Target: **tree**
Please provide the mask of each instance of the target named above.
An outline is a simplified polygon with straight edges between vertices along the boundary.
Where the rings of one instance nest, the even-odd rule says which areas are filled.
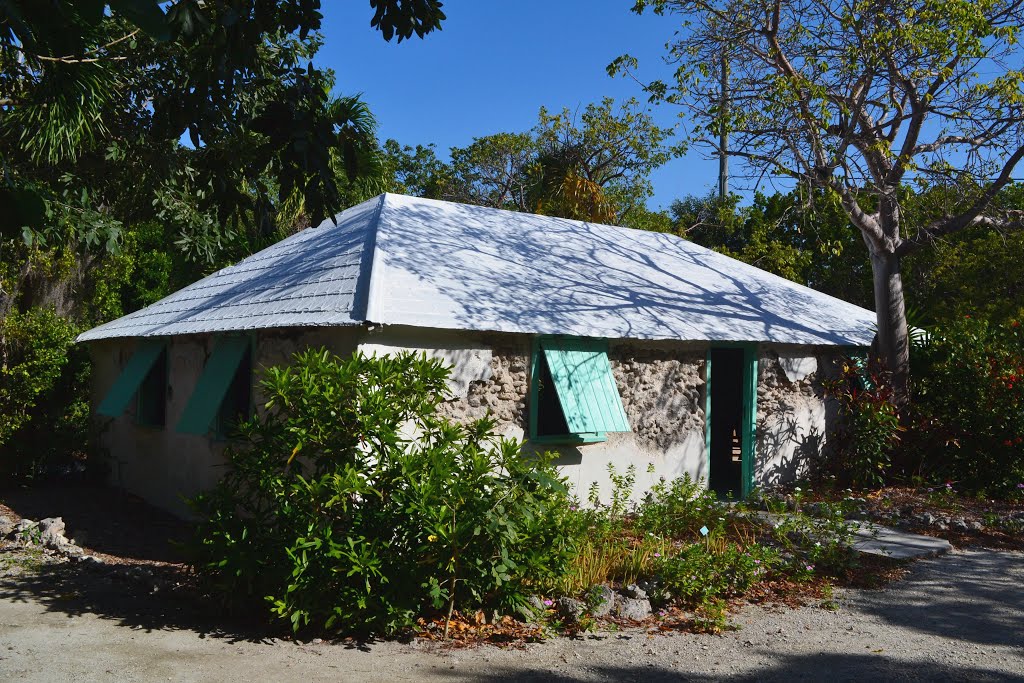
[[[276,207],[296,194],[313,223],[343,207],[344,182],[364,172],[375,146],[373,117],[357,98],[331,98],[334,74],[312,65],[321,41],[317,34],[322,20],[319,0],[176,1],[168,3],[155,0],[66,0],[41,4],[33,0],[12,0],[0,4],[0,158],[4,162],[0,203],[5,209],[6,234],[45,223],[44,203],[52,200],[52,180],[71,174],[77,187],[109,175],[110,165],[125,168],[139,161],[128,185],[140,206],[151,205],[155,189],[138,184],[139,175],[184,184],[183,172],[204,210],[214,212],[220,225],[243,218],[265,235],[273,229]],[[439,1],[370,0],[372,23],[389,40],[397,34],[399,40],[436,30],[444,18]],[[98,191],[92,204],[112,205],[111,198]],[[186,135],[193,149],[183,149],[178,141]]]
[[[19,419],[0,432],[0,471],[10,459],[22,473],[51,452],[68,456],[88,449],[88,357],[72,345],[77,331],[146,305],[195,279],[198,272],[228,265],[282,234],[384,189],[373,116],[357,97],[331,97],[334,73],[314,66],[321,18],[317,0],[0,0],[0,371],[0,395],[22,406]],[[439,28],[444,17],[438,0],[369,0],[368,21],[388,39],[420,36]],[[26,372],[41,362],[51,369],[45,374]]]
[[[795,0],[637,0],[633,11],[682,15],[682,27],[668,47],[668,61],[675,67],[674,80],[649,83],[646,87],[655,100],[678,104],[696,123],[690,139],[717,152],[720,132],[730,133],[728,155],[740,158],[751,175],[784,175],[807,187],[823,188],[835,196],[868,247],[873,276],[879,350],[890,372],[899,404],[908,400],[908,335],[900,259],[942,237],[974,225],[1012,225],[1018,216],[992,203],[1024,154],[1024,101],[1018,31],[1024,17],[1024,4],[1011,0]],[[923,221],[912,225],[905,210],[905,184],[946,187],[945,202]],[[728,106],[722,106],[721,73],[708,70],[708,65],[728,64]],[[636,60],[626,55],[613,62],[609,71],[635,71]]]
[[[385,143],[389,167],[395,171],[395,189],[425,196],[512,210],[667,230],[670,226],[666,215],[647,211],[643,203],[653,193],[648,175],[669,158],[666,140],[671,131],[655,125],[652,118],[634,98],[617,106],[610,97],[588,106],[578,116],[566,108],[554,115],[541,108],[537,125],[529,132],[514,133],[504,132],[477,138],[469,146],[451,148],[451,163],[440,162],[432,146],[402,147],[395,141]]]

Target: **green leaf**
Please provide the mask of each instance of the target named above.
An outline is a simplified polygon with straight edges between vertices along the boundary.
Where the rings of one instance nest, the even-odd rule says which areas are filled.
[[[166,16],[160,6],[160,0],[110,0],[109,4],[112,10],[143,30],[151,37],[159,41],[168,41],[171,36]]]

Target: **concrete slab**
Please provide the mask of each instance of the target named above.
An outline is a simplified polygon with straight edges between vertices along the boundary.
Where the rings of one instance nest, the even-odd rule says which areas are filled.
[[[852,548],[861,553],[872,554],[897,559],[917,559],[936,556],[949,552],[952,548],[951,544],[944,539],[920,535],[885,527],[867,522],[849,521],[848,524],[853,534]],[[767,524],[775,525],[792,516],[791,513],[773,513],[758,511],[753,514]]]
[[[858,552],[878,555],[896,559],[916,559],[935,556],[949,552],[953,548],[948,540],[922,535],[914,534],[864,522],[852,522],[851,527],[854,531],[854,541],[852,547]]]

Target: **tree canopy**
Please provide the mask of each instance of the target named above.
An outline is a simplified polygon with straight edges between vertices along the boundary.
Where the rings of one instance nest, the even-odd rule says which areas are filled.
[[[403,147],[393,140],[385,144],[396,179],[398,190],[424,196],[507,209],[641,227],[657,221],[644,206],[652,191],[649,174],[669,158],[667,140],[672,130],[657,126],[648,112],[634,99],[618,104],[607,98],[588,105],[580,113],[566,109],[553,113],[541,107],[537,125],[529,132],[502,132],[474,139],[468,146],[450,149],[451,162],[441,161],[432,146]]]
[[[46,231],[48,205],[67,188],[87,195],[85,205],[105,207],[108,228],[146,213],[155,198],[188,197],[223,230],[242,216],[262,235],[273,231],[280,206],[292,199],[312,222],[343,208],[344,185],[365,174],[375,148],[373,116],[356,97],[333,98],[334,73],[314,66],[322,21],[319,0],[176,1],[126,0],[106,3],[93,0],[65,0],[55,3],[11,0],[0,5],[0,157],[4,162],[0,198],[4,211],[4,235],[24,231],[39,240]],[[439,1],[370,0],[371,23],[387,40],[422,35],[439,28],[444,16]]]
[[[690,142],[742,159],[749,178],[773,173],[834,194],[869,248],[874,276],[879,343],[901,400],[906,397],[908,345],[900,259],[936,239],[975,224],[1008,225],[1018,220],[1018,214],[992,200],[1011,182],[1013,170],[1024,155],[1024,99],[1019,28],[1024,18],[1024,4],[1009,0],[637,0],[634,10],[681,17],[681,28],[668,46],[667,60],[674,68],[674,78],[646,84],[654,100],[680,105],[694,123]],[[904,205],[905,185],[948,188],[931,212],[910,219]],[[637,60],[625,55],[609,66],[611,71],[636,70]],[[729,149],[719,150],[720,133],[728,132]],[[712,65],[726,64],[724,94],[722,73]]]

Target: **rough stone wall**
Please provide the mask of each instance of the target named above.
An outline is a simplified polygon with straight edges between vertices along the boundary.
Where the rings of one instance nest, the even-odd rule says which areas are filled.
[[[827,451],[828,427],[828,411],[822,381],[831,358],[819,357],[816,349],[808,347],[792,350],[762,348],[759,359],[757,414],[758,445],[755,466],[755,483],[761,486],[770,486],[792,480],[805,474],[809,466]]]
[[[683,442],[691,432],[704,432],[704,373],[705,353],[699,350],[654,348],[631,345],[616,345],[610,351],[613,372],[625,410],[638,445],[661,451]]]
[[[638,450],[653,453],[663,453],[692,439],[695,433],[704,434],[704,371],[705,351],[694,348],[654,344],[644,345],[625,343],[613,344],[609,353],[615,380],[633,431],[630,436]],[[489,410],[498,423],[499,430],[508,433],[511,427],[523,434],[529,431],[529,405],[530,347],[527,342],[509,344],[508,339],[488,339],[480,342],[491,349],[490,376],[475,379],[441,407],[441,414],[454,420],[467,421],[483,417]]]
[[[484,417],[489,410],[500,431],[507,431],[507,427],[514,427],[525,433],[528,429],[529,357],[528,351],[510,346],[491,348],[490,378],[470,381],[466,393],[456,395],[440,407],[440,415],[462,422],[466,422]]]

